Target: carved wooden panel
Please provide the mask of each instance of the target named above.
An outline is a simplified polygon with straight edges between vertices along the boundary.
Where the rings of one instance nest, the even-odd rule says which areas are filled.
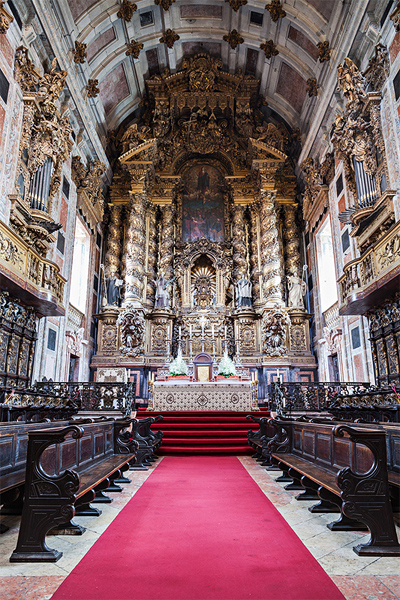
[[[316,453],[319,458],[322,462],[327,462],[325,463],[330,464],[331,460],[331,437],[326,435],[317,433],[317,444]]]

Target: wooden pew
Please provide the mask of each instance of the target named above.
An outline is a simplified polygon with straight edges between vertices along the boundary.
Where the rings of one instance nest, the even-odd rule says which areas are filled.
[[[54,429],[54,427],[65,427],[69,422],[60,420],[56,422],[36,423],[16,422],[0,424],[0,444],[2,460],[0,467],[0,506],[2,504],[1,515],[18,515],[22,514],[23,497],[26,467],[26,460],[28,441],[28,435],[29,431],[48,429]],[[2,525],[1,530],[2,533],[8,530],[8,526]]]
[[[277,427],[273,420],[269,417],[263,417],[259,418],[252,415],[249,415],[245,418],[259,424],[259,430],[255,432],[251,430],[247,431],[248,442],[251,447],[256,450],[256,455],[252,456],[264,466],[269,467],[269,470],[280,470],[271,463],[270,441],[278,442],[282,440],[282,434],[281,429]]]
[[[281,466],[285,467],[297,486],[290,489],[299,489],[300,485],[306,490],[296,498],[310,500],[319,497],[321,501],[314,512],[332,512],[335,505],[341,509],[341,516],[339,520],[327,526],[332,530],[358,530],[368,528],[371,534],[371,538],[368,543],[355,546],[354,550],[358,555],[377,556],[400,556],[400,546],[397,539],[390,499],[388,469],[386,449],[386,433],[383,423],[381,428],[361,427],[340,424],[332,427],[332,423],[320,423],[273,420],[276,427],[287,435],[282,443],[270,442],[271,457]]]
[[[152,424],[163,419],[161,415],[140,419],[132,419],[132,439],[136,441],[138,445],[137,453],[134,464],[131,467],[132,470],[147,470],[148,466],[156,459],[155,452],[159,447],[162,442],[163,434],[162,432],[153,432],[149,429]]]
[[[87,419],[62,427],[44,427],[29,430],[26,464],[25,491],[21,522],[17,546],[10,558],[10,562],[55,562],[62,556],[61,552],[49,548],[45,542],[45,537],[51,530],[79,534],[83,533],[84,529],[72,521],[77,509],[84,509],[80,514],[92,514],[97,511],[89,503],[95,498],[96,490],[107,488],[112,481],[120,477],[122,468],[135,459],[137,444],[129,439],[127,441],[122,434],[130,425],[131,419],[115,421],[111,419],[103,419],[97,422]]]
[[[154,417],[138,418],[138,433],[149,443],[151,443],[153,453],[149,460],[153,461],[159,458],[154,454],[158,449],[162,443],[163,437],[163,432],[159,430],[155,432],[151,430],[151,425],[155,423],[160,422],[164,419],[162,415],[158,415]]]

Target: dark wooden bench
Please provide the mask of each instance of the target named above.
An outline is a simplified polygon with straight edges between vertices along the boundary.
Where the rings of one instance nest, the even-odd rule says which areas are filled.
[[[319,499],[320,503],[311,508],[311,512],[334,512],[335,508],[341,512],[339,520],[327,525],[332,530],[362,530],[369,529],[372,537],[368,543],[354,547],[354,551],[359,555],[376,556],[400,556],[400,546],[397,539],[390,497],[385,428],[359,427],[341,424],[332,426],[332,423],[318,423],[294,421],[273,420],[273,424],[286,435],[279,443],[272,440],[268,443],[272,458],[294,480],[286,489],[305,489],[296,499],[303,500]]]
[[[55,562],[62,556],[61,552],[48,548],[45,542],[45,536],[50,532],[80,534],[84,532],[83,528],[72,521],[75,514],[99,514],[99,511],[90,504],[94,499],[98,490],[107,489],[114,480],[120,478],[123,470],[129,463],[135,459],[137,444],[122,434],[130,425],[131,419],[121,420],[105,419],[95,422],[91,419],[83,419],[63,427],[44,427],[29,430],[26,463],[25,490],[21,522],[17,546],[10,558],[10,562]]]
[[[132,470],[147,470],[149,465],[157,458],[155,454],[156,451],[162,443],[163,435],[163,431],[153,432],[150,428],[154,422],[162,421],[163,417],[159,415],[155,417],[149,417],[137,419],[132,419],[132,439],[137,442],[138,446],[136,458],[134,463],[131,467]]]
[[[24,422],[0,423],[0,450],[1,454],[0,473],[0,506],[2,504],[1,515],[22,515],[23,495],[25,479],[28,438],[29,431],[48,429],[54,429],[54,427],[66,427],[70,422],[62,420],[55,422],[40,423]],[[2,533],[9,529],[2,523],[1,528]]]

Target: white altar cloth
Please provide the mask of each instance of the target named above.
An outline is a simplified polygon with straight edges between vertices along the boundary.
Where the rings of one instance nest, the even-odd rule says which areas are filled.
[[[198,410],[209,411],[229,410],[234,411],[252,411],[252,381],[209,382],[190,382],[186,381],[162,382],[155,381],[153,391],[153,410],[158,411],[194,411]]]

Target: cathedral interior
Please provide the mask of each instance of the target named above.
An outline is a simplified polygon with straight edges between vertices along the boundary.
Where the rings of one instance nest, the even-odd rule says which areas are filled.
[[[132,381],[138,401],[146,407],[155,378],[162,378],[178,351],[192,370],[194,357],[206,352],[216,366],[228,355],[240,373],[257,383],[257,403],[268,406],[272,383],[355,382],[395,389],[400,381],[400,2],[384,0],[129,0],[0,0],[0,390],[27,390],[36,382]]]
[[[105,2],[61,1],[48,10],[45,4],[14,0],[2,4],[1,63],[1,240],[0,267],[2,307],[0,376],[5,387],[22,387],[32,381],[90,381],[123,368],[142,400],[148,397],[147,381],[181,348],[186,359],[202,350],[220,359],[225,350],[258,378],[258,399],[266,399],[271,382],[362,381],[385,385],[399,383],[398,277],[399,245],[398,157],[397,20],[394,3],[375,1],[342,5],[328,0],[273,2],[262,7],[256,2]]]

